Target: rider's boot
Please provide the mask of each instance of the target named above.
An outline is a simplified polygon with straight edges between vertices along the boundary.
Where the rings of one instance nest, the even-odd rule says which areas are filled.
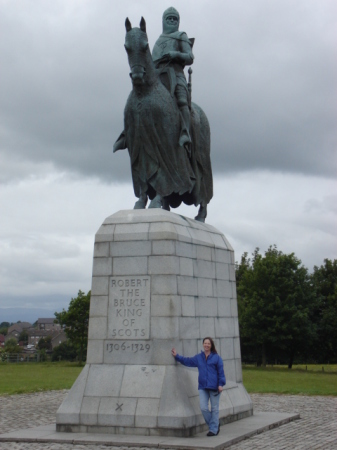
[[[192,142],[191,140],[190,133],[190,111],[188,106],[186,105],[185,105],[180,108],[180,112],[182,117],[182,128],[179,141],[179,146],[184,147],[190,154],[190,146]]]
[[[168,197],[163,197],[162,200],[162,209],[169,211],[170,211],[170,207],[169,202],[167,198]]]

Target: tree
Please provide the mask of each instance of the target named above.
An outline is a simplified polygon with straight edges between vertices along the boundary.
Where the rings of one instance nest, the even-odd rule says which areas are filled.
[[[311,325],[310,318],[314,297],[307,269],[301,265],[301,261],[292,253],[288,255],[284,254],[275,246],[269,248],[262,257],[257,247],[250,260],[244,253],[241,259],[241,263],[236,265],[240,331],[243,348],[250,348],[252,352],[256,351],[259,361],[266,366],[267,356],[287,358],[289,368],[291,369],[295,355],[306,350],[308,346],[315,336],[315,331]]]
[[[56,320],[62,325],[63,325],[67,336],[70,341],[78,350],[80,364],[83,360],[84,353],[86,350],[87,345],[88,329],[89,317],[90,297],[91,293],[90,291],[86,294],[80,290],[79,290],[77,298],[72,298],[67,312],[64,308],[60,313],[55,312]]]
[[[19,336],[18,340],[19,342],[22,341],[26,346],[28,343],[28,335],[27,330],[23,329],[25,330],[22,330]]]
[[[62,359],[62,360],[69,361],[73,361],[76,359],[77,353],[76,349],[72,344],[70,341],[66,341],[61,343],[61,344],[54,348],[52,355],[52,361],[58,361]]]
[[[316,301],[315,310],[313,316],[313,320],[317,328],[317,340],[314,347],[314,355],[316,360],[320,362],[337,362],[337,260],[324,259],[324,264],[319,267],[315,266],[311,277],[313,286],[316,293]]]
[[[6,352],[9,353],[21,353],[22,351],[22,349],[18,344],[15,338],[11,338],[7,340],[4,347]]]
[[[49,351],[52,350],[52,346],[51,341],[52,337],[51,336],[47,336],[44,338],[45,337],[40,338],[40,339],[37,345],[38,349],[41,350]]]

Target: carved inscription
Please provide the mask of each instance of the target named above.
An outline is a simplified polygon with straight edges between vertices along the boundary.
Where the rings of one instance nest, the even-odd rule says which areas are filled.
[[[150,277],[138,277],[110,277],[109,294],[109,338],[121,340],[149,339],[150,335]]]

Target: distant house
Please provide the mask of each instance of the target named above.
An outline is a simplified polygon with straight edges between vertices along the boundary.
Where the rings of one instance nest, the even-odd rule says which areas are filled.
[[[40,330],[61,330],[61,325],[58,323],[54,323],[55,318],[39,318],[37,321],[37,329]]]
[[[6,343],[9,339],[14,338],[18,341],[19,337],[19,336],[23,330],[27,330],[27,333],[29,329],[32,328],[32,324],[28,322],[19,322],[21,323],[16,323],[12,325],[8,328],[7,334],[5,337],[5,341]]]
[[[61,343],[67,340],[67,337],[64,331],[65,330],[49,330],[29,329],[31,330],[27,330],[28,336],[28,345],[33,345],[37,348],[38,343],[41,338],[45,338],[49,336],[51,336],[51,341],[52,349],[57,346]]]
[[[5,345],[5,336],[2,334],[0,334],[0,347],[4,347]]]

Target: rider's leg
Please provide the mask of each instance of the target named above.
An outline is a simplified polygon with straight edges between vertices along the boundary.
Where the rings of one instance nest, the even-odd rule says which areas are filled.
[[[184,87],[177,84],[175,92],[179,109],[182,117],[182,128],[179,141],[179,146],[187,146],[187,149],[191,143],[190,130],[190,110],[188,104],[188,95],[187,91]]]
[[[207,205],[203,205],[201,202],[197,216],[196,215],[195,220],[199,221],[204,223],[207,216]]]

